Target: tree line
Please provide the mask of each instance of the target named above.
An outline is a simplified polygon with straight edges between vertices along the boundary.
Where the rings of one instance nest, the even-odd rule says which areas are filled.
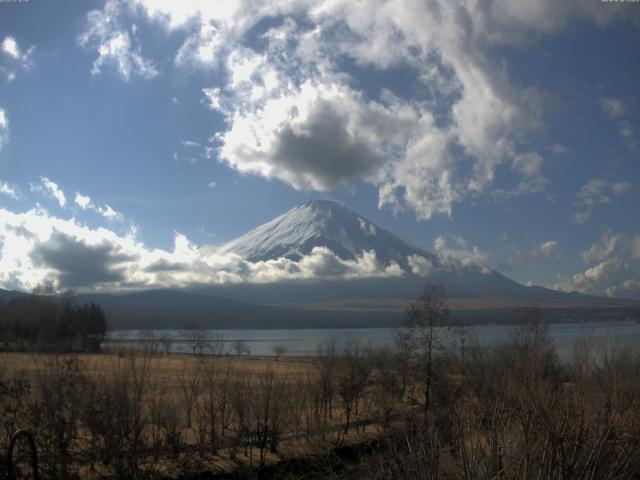
[[[107,329],[107,319],[101,307],[94,303],[75,305],[70,295],[61,296],[45,294],[37,290],[34,294],[15,297],[4,303],[0,301],[0,343],[5,350],[68,351],[98,351]]]

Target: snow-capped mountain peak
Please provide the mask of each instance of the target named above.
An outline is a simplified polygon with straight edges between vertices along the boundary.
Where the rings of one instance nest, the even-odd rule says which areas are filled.
[[[251,261],[269,260],[284,257],[296,260],[309,253],[316,247],[326,247],[342,259],[353,259],[365,252],[373,250],[378,260],[384,264],[394,261],[404,267],[407,263],[407,258],[412,255],[419,255],[436,262],[436,256],[412,246],[391,233],[374,224],[339,202],[323,200],[314,200],[298,205],[282,215],[258,227],[218,248],[219,253],[236,253]]]

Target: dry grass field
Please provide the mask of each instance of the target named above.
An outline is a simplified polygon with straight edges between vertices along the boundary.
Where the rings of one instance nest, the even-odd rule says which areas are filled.
[[[598,348],[586,339],[575,344],[562,364],[543,324],[534,323],[515,328],[507,344],[497,347],[468,346],[461,358],[438,348],[435,328],[418,330],[393,353],[362,349],[355,343],[339,354],[330,350],[308,357],[221,356],[162,354],[157,349],[116,351],[99,354],[66,354],[0,353],[0,453],[5,451],[9,435],[19,427],[35,432],[43,477],[55,479],[152,478],[194,478],[206,471],[219,476],[233,471],[237,478],[272,478],[365,478],[375,480],[417,479],[600,479],[623,480],[640,478],[640,357],[636,351],[613,346]],[[291,461],[303,460],[304,470]],[[265,472],[282,465],[267,477]]]
[[[74,471],[83,478],[104,478],[121,475],[134,477],[143,472],[175,478],[187,472],[216,471],[231,471],[279,462],[283,458],[305,457],[341,445],[361,442],[375,437],[378,432],[372,421],[371,399],[360,392],[359,411],[349,412],[352,428],[345,428],[345,412],[333,391],[322,392],[323,372],[316,358],[307,357],[229,356],[201,356],[152,353],[131,350],[110,353],[62,355],[7,352],[0,353],[0,379],[25,381],[30,387],[19,400],[13,419],[13,428],[27,428],[42,436],[44,426],[49,436],[70,435],[64,452],[69,458],[62,471],[48,472],[54,477]],[[88,461],[86,451],[95,451],[96,447],[106,449],[121,450],[122,462],[136,463],[119,471],[96,457]],[[69,416],[62,423],[75,422],[72,432],[64,432],[66,426],[43,423],[28,405]],[[117,420],[95,427],[85,416],[97,403]],[[55,455],[60,446],[47,441],[40,452],[46,462],[47,455]],[[133,443],[136,459],[125,459]],[[120,438],[105,441],[110,433]],[[105,437],[96,443],[95,436]]]

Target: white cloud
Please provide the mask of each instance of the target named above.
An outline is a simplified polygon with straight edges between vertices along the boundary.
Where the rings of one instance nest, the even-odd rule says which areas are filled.
[[[17,43],[12,36],[6,36],[2,43],[2,51],[15,59],[20,59],[22,55],[19,48]]]
[[[608,231],[603,234],[599,243],[594,244],[581,253],[583,260],[592,266],[558,283],[553,287],[567,291],[578,291],[584,293],[604,296],[640,299],[640,234],[637,234],[628,242],[624,234]]]
[[[0,108],[0,151],[4,145],[8,142],[9,136],[9,123],[4,109]]]
[[[507,198],[532,193],[537,193],[543,191],[549,182],[542,173],[542,168],[544,163],[544,159],[539,153],[526,153],[516,155],[512,162],[512,170],[519,172],[520,180],[514,189],[508,190],[497,188],[494,192],[495,198]]]
[[[35,47],[31,47],[24,51],[23,52],[15,38],[11,36],[6,36],[0,44],[0,50],[4,55],[5,59],[0,66],[0,72],[4,73],[7,80],[12,82],[16,77],[16,70],[21,69],[25,71],[30,69],[33,64],[32,58]]]
[[[571,153],[571,152],[568,148],[563,145],[559,144],[553,144],[550,148],[550,150],[554,153],[558,155],[567,155]]]
[[[85,196],[77,192],[74,199],[74,202],[83,209],[87,209],[93,207],[93,204],[91,198],[87,196]]]
[[[174,58],[177,69],[216,69],[215,82],[203,91],[210,106],[224,114],[227,128],[216,136],[218,157],[236,170],[281,180],[297,189],[328,190],[362,179],[378,187],[380,206],[414,210],[419,218],[452,214],[454,204],[494,189],[498,168],[509,164],[521,180],[514,188],[497,193],[507,196],[544,191],[546,182],[541,154],[519,150],[523,135],[541,125],[546,93],[525,85],[513,85],[495,46],[522,45],[542,34],[556,32],[570,22],[583,19],[602,26],[639,17],[632,5],[601,6],[590,2],[557,2],[546,0],[532,4],[514,0],[471,2],[384,0],[356,3],[345,0],[278,0],[273,2],[136,0],[125,10],[114,0],[109,0],[103,11],[93,11],[89,17],[91,27],[81,39],[86,44],[92,42],[104,49],[104,56],[126,79],[139,63],[130,59],[141,54],[117,20],[126,14],[138,21],[141,13],[171,34],[179,29],[184,39]],[[412,101],[402,97],[404,90],[367,93],[342,68],[345,59],[364,69],[404,68],[422,95]],[[247,47],[248,32],[258,40]]]
[[[587,294],[614,297],[640,298],[640,271],[636,265],[629,261],[618,258],[612,258],[603,261],[588,269],[581,273],[577,273],[567,280],[560,282],[553,286],[554,288],[567,291],[576,291]]]
[[[430,275],[436,271],[436,267],[431,260],[422,256],[418,255],[410,255],[407,260],[413,274],[419,276],[426,277]]]
[[[115,221],[123,221],[124,219],[123,215],[113,209],[108,204],[102,207],[98,207],[98,211],[102,216],[108,220]]]
[[[632,189],[633,185],[631,182],[625,181],[621,181],[623,182],[617,182],[612,184],[611,186],[612,192],[616,195],[620,195]]]
[[[630,123],[626,121],[623,121],[619,123],[619,131],[622,136],[626,138],[631,138],[633,135],[633,129]]]
[[[80,45],[88,49],[94,49],[98,55],[91,70],[92,75],[100,74],[105,66],[113,68],[122,80],[128,81],[133,75],[145,79],[150,79],[160,74],[153,62],[143,57],[139,45],[134,46],[135,38],[135,28],[132,32],[132,36],[121,24],[120,17],[126,13],[126,7],[122,6],[118,0],[107,0],[103,10],[92,10],[87,15],[87,28],[78,38]]]
[[[490,273],[491,269],[488,265],[488,255],[475,246],[468,248],[466,243],[463,239],[454,237],[453,239],[459,248],[454,248],[447,245],[447,239],[443,236],[438,236],[434,242],[434,247],[439,259],[441,267],[448,270],[458,270],[468,268],[478,269],[484,273]]]
[[[231,60],[243,65],[250,62],[252,71],[236,72],[232,82],[236,82],[237,88],[256,100],[249,111],[234,113],[231,128],[221,136],[220,157],[239,172],[259,174],[267,178],[278,178],[299,189],[330,190],[358,178],[372,179],[378,175],[387,157],[408,140],[416,115],[414,108],[398,105],[385,105],[375,102],[366,102],[358,92],[338,83],[318,83],[308,80],[298,87],[264,81],[271,71],[262,57]]]
[[[633,188],[633,184],[628,181],[612,182],[601,179],[593,179],[586,183],[576,195],[577,201],[575,205],[582,207],[581,211],[576,212],[573,217],[575,222],[579,224],[583,223],[589,219],[591,215],[593,207],[600,204],[608,204],[612,201],[612,197],[621,195]]]
[[[616,234],[610,231],[603,233],[600,244],[593,244],[590,248],[582,252],[582,258],[587,263],[594,263],[601,262],[614,253],[614,252],[621,244],[623,240],[623,236],[620,234]]]
[[[622,116],[625,112],[625,106],[622,99],[616,98],[605,98],[600,100],[601,107],[605,113],[611,117],[618,117]]]
[[[523,267],[530,263],[548,260],[555,255],[558,244],[556,240],[551,240],[535,245],[530,248],[522,250],[516,250],[507,261],[501,264],[499,268],[503,270],[508,270]]]
[[[585,223],[591,216],[591,208],[588,208],[583,211],[576,212],[573,216],[573,219],[575,223],[580,224]]]
[[[176,232],[173,250],[149,249],[136,238],[135,230],[123,236],[105,228],[93,229],[80,224],[74,219],[67,220],[53,216],[39,207],[22,213],[16,213],[0,208],[0,287],[28,289],[44,281],[50,281],[61,288],[70,287],[79,290],[119,290],[185,286],[194,284],[253,283],[266,283],[282,281],[328,279],[334,280],[401,276],[405,273],[396,262],[381,264],[373,251],[363,252],[353,260],[343,260],[326,247],[317,247],[308,255],[297,261],[284,258],[250,263],[236,254],[218,254],[210,249],[200,249],[181,234]],[[79,202],[85,204],[88,197],[80,195]]]
[[[476,5],[437,1],[415,5],[399,0],[357,3],[344,1],[308,2],[272,2],[264,6],[239,2],[210,3],[139,0],[149,17],[162,23],[168,31],[184,29],[188,34],[176,57],[176,64],[185,68],[214,68],[226,71],[230,82],[203,90],[212,107],[227,116],[228,130],[218,136],[220,157],[238,171],[279,179],[299,189],[328,190],[360,178],[379,187],[379,205],[413,209],[421,219],[452,212],[453,204],[492,188],[498,167],[508,161],[523,179],[508,195],[544,191],[541,155],[517,151],[517,137],[540,124],[544,92],[512,86],[499,60],[493,56],[493,46],[508,43],[520,45],[537,34],[556,31],[574,18],[588,19],[600,25],[623,19],[631,10],[593,8],[577,3],[561,8],[551,1],[530,6],[510,1],[488,2]],[[408,69],[428,94],[420,101],[407,101],[385,91],[379,98],[368,98],[340,68],[341,60],[351,57],[360,67],[384,70],[396,66]],[[264,31],[257,32],[264,47],[245,48],[243,35],[263,19],[281,17],[285,20]],[[471,164],[470,171],[461,167],[461,157]],[[339,131],[336,142],[325,141]]]
[[[90,210],[95,212],[101,215],[106,219],[112,221],[124,221],[124,216],[110,207],[109,205],[102,206],[96,205],[90,197],[81,194],[76,192],[74,203],[84,210]]]
[[[31,184],[30,187],[31,191],[34,192],[39,193],[44,196],[51,199],[56,200],[61,208],[66,208],[66,197],[64,193],[55,182],[46,177],[40,177],[40,184]]]
[[[363,219],[358,217],[360,229],[364,232],[366,236],[375,236],[377,233],[377,231],[376,226],[367,222]]]
[[[210,188],[215,188],[217,184],[216,183],[215,181],[211,181],[206,185]]]
[[[20,197],[19,191],[18,191],[17,187],[13,186],[6,182],[0,181],[0,194],[2,194],[7,196],[15,200],[19,199]]]

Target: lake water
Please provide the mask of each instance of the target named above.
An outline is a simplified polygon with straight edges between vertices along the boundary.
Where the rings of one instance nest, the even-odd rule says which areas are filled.
[[[274,345],[282,345],[288,355],[307,355],[317,353],[318,347],[334,343],[338,352],[351,342],[357,341],[359,345],[379,349],[392,346],[398,329],[388,328],[364,328],[360,329],[272,329],[250,330],[206,330],[207,338],[224,340],[226,353],[234,353],[233,342],[244,342],[252,355],[273,355]],[[629,321],[618,321],[614,322],[572,323],[551,324],[548,331],[561,352],[573,341],[581,337],[590,337],[597,342],[610,341],[619,346],[629,345],[640,347],[640,323]],[[190,333],[183,330],[115,330],[108,332],[104,346],[123,347],[130,347],[147,345],[163,337],[171,339],[170,350],[177,353],[191,353]],[[466,328],[467,345],[476,344],[487,346],[495,346],[507,341],[512,327],[508,325],[481,325]],[[459,341],[448,332],[444,332],[445,342],[453,346]]]

